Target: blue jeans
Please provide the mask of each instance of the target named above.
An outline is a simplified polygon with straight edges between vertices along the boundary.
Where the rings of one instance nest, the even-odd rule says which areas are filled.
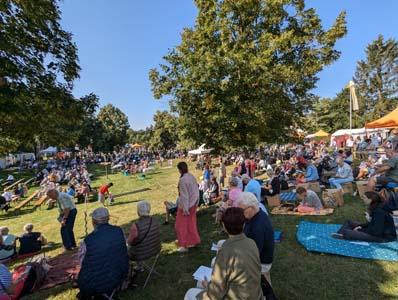
[[[353,178],[351,177],[347,178],[331,178],[330,177],[329,182],[331,186],[331,187],[335,187],[337,189],[342,190],[342,188],[341,184],[342,184],[354,181],[353,180]]]
[[[75,207],[74,209],[70,210],[70,212],[66,220],[65,226],[61,226],[61,236],[63,245],[65,249],[71,249],[72,247],[76,247],[76,243],[74,234],[73,229],[77,213],[77,211]]]

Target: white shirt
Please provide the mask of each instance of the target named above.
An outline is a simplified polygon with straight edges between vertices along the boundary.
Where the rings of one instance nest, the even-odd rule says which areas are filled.
[[[10,192],[5,192],[2,194],[2,198],[3,196],[7,202],[10,202],[12,199],[12,193]]]
[[[349,138],[346,142],[346,146],[350,148],[352,148],[354,144],[354,141],[350,139]]]

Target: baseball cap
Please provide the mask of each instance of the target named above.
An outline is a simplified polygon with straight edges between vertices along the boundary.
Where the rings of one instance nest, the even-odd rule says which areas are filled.
[[[100,208],[96,208],[90,215],[94,220],[99,221],[103,221],[109,219],[109,212],[107,208],[103,207],[98,207]]]

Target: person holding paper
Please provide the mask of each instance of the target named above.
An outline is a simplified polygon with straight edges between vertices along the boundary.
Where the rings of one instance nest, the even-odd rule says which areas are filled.
[[[200,284],[205,289],[193,288],[187,291],[184,300],[222,299],[227,300],[243,299],[258,300],[263,299],[263,295],[261,287],[261,267],[258,249],[254,241],[246,237],[243,233],[243,227],[245,222],[245,218],[243,210],[237,207],[231,207],[226,210],[222,218],[222,223],[225,230],[228,234],[228,238],[223,244],[217,255],[210,280],[204,279]]]

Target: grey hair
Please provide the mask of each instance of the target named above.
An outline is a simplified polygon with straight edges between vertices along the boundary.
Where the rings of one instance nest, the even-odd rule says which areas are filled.
[[[247,207],[254,207],[255,209],[259,209],[259,203],[256,197],[253,193],[249,192],[241,192],[237,199],[237,203],[240,204],[241,204]]]
[[[25,224],[25,225],[23,229],[25,230],[23,231],[29,232],[33,230],[34,225],[32,223],[29,223]]]
[[[3,235],[7,235],[9,231],[8,227],[4,226],[0,227],[0,234]]]
[[[139,201],[137,205],[137,212],[139,216],[148,216],[150,215],[151,207],[150,203],[148,201],[142,200],[144,201]]]
[[[237,177],[233,176],[234,177],[230,177],[229,180],[229,185],[232,186],[237,187],[239,185],[239,181]]]

